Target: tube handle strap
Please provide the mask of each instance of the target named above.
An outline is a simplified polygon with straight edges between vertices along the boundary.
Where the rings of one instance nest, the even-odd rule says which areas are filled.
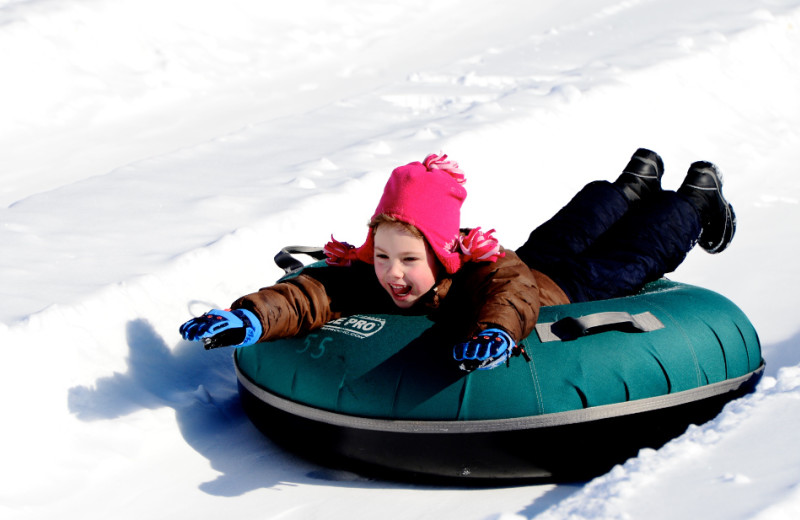
[[[609,311],[596,313],[578,317],[565,317],[555,322],[545,323],[537,323],[536,330],[541,342],[562,341],[571,341],[581,337],[613,331],[628,333],[639,333],[655,331],[665,327],[663,323],[649,311],[633,315],[624,311]]]
[[[279,253],[275,255],[274,260],[277,266],[284,270],[287,275],[293,274],[303,268],[304,264],[295,257],[296,254],[305,254],[317,260],[322,260],[326,258],[323,248],[314,246],[285,246]]]

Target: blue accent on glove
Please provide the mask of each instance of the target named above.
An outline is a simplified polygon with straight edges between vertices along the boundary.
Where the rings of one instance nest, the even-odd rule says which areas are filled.
[[[192,318],[180,327],[180,332],[183,338],[190,341],[197,341],[202,340],[206,349],[216,348],[226,346],[248,346],[256,343],[262,334],[263,328],[257,317],[250,311],[245,309],[223,310],[213,309],[199,317]]]
[[[514,340],[503,330],[496,328],[490,328],[481,332],[468,341],[454,346],[453,355],[455,360],[459,362],[459,367],[465,371],[492,369],[506,361],[512,353],[515,346]]]

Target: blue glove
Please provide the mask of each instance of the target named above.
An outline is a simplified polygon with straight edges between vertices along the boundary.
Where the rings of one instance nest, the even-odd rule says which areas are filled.
[[[455,345],[453,355],[456,361],[460,362],[459,367],[465,371],[492,369],[505,362],[511,356],[515,346],[513,339],[503,330],[496,328],[492,328],[482,331],[467,342]]]
[[[263,331],[261,323],[253,313],[245,309],[223,310],[213,309],[199,317],[190,319],[180,327],[180,332],[183,338],[190,341],[202,340],[206,349],[228,346],[248,346],[256,343],[260,337]]]

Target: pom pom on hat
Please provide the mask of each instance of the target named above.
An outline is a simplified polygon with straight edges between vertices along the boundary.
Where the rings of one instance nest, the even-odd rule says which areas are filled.
[[[441,170],[450,174],[457,183],[463,184],[467,181],[464,173],[456,162],[452,161],[447,161],[447,154],[440,156],[434,154],[429,154],[424,160],[422,164],[426,167],[428,171]]]

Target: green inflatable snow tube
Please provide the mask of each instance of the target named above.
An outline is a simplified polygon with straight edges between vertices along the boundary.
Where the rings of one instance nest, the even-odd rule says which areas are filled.
[[[254,423],[280,443],[323,462],[409,475],[479,479],[526,479],[569,480],[589,478],[636,454],[642,447],[658,447],[685,430],[690,423],[701,423],[715,416],[726,402],[752,390],[764,370],[759,341],[753,326],[739,308],[719,294],[697,287],[660,279],[633,297],[541,308],[537,330],[522,342],[531,361],[516,357],[495,370],[464,373],[454,365],[451,344],[427,317],[389,315],[351,316],[333,322],[308,335],[237,349],[235,363],[244,407]]]

